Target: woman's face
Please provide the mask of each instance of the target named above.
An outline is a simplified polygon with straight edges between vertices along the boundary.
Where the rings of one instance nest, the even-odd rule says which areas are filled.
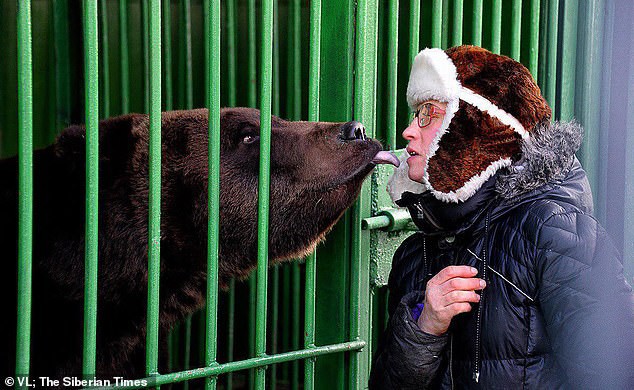
[[[427,160],[427,156],[431,143],[440,129],[444,117],[447,104],[436,100],[429,100],[421,103],[418,107],[414,118],[408,127],[404,130],[402,134],[405,139],[409,141],[406,151],[411,155],[407,160],[409,168],[409,176],[412,181],[422,182],[426,168]]]

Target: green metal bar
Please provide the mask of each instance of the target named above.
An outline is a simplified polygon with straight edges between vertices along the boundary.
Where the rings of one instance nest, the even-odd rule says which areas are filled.
[[[55,59],[56,64],[55,68],[56,110],[56,121],[55,126],[56,130],[63,128],[70,122],[71,103],[70,84],[71,79],[70,72],[70,59],[68,22],[68,4],[67,0],[54,0],[53,4],[54,10]]]
[[[219,227],[220,215],[220,83],[221,35],[221,11],[220,0],[211,0],[207,11],[209,15],[208,32],[209,41],[208,56],[208,65],[209,116],[208,193],[209,197],[208,204],[208,257],[206,321],[206,366],[211,367],[217,365],[217,334],[218,290],[218,264],[220,231]],[[207,377],[206,382],[206,389],[215,389],[217,384],[217,377]]]
[[[299,264],[295,263],[292,269],[292,285],[293,307],[292,311],[293,315],[292,321],[291,346],[293,350],[299,349],[300,329],[300,268]],[[294,360],[292,364],[291,386],[296,389],[299,385],[299,362]]]
[[[129,106],[130,98],[129,69],[128,33],[128,19],[127,0],[120,0],[119,5],[120,33],[120,53],[121,75],[121,113],[128,113],[130,108]]]
[[[452,46],[457,46],[462,44],[463,36],[463,25],[462,27],[463,19],[464,5],[463,0],[454,0],[454,10],[452,30]]]
[[[98,35],[97,0],[84,0],[84,7],[85,82],[86,116],[86,212],[85,277],[84,316],[84,337],[83,376],[90,377],[95,376],[96,358],[97,297],[98,236],[98,152],[99,130],[98,115],[99,111],[98,66]]]
[[[247,88],[248,106],[255,108],[257,104],[256,87],[257,80],[256,41],[256,9],[255,0],[247,0],[247,15],[248,59],[248,81]],[[249,337],[248,343],[250,356],[256,356],[256,339],[255,324],[256,320],[257,290],[256,275],[252,274],[249,279],[249,317],[248,321]],[[253,370],[249,370],[249,388],[253,390],[255,382],[255,374]]]
[[[235,279],[232,278],[229,283],[228,310],[227,338],[227,360],[232,363],[234,356],[234,351],[235,307]],[[231,372],[227,376],[227,389],[233,389],[233,376]]]
[[[501,54],[501,44],[502,22],[502,0],[492,0],[492,52],[497,54]]]
[[[273,0],[262,0],[262,21],[261,68],[260,149],[260,164],[258,186],[258,266],[256,274],[257,280],[257,300],[256,305],[257,317],[255,333],[256,343],[256,357],[266,356],[266,330],[267,308],[268,258],[269,199],[270,183],[271,112],[272,80],[272,46],[273,24]],[[255,381],[256,389],[265,389],[265,367],[257,367]]]
[[[272,355],[278,354],[279,334],[279,265],[276,265],[273,269],[271,291],[272,289],[272,305],[270,319],[271,317],[271,331],[272,335],[271,342],[271,351]],[[271,383],[269,387],[272,389],[276,389],[277,385],[277,374],[278,366],[274,364],[271,368],[270,381]]]
[[[290,307],[291,303],[290,299],[291,293],[290,294],[291,289],[290,264],[283,265],[282,276],[282,311],[281,315],[282,319],[281,326],[281,336],[282,334],[281,346],[283,351],[287,351],[291,348],[289,347],[290,323]],[[289,381],[289,367],[287,363],[282,366],[282,372],[281,376],[284,380]]]
[[[101,105],[101,117],[106,118],[110,116],[110,88],[109,65],[109,48],[108,25],[107,21],[108,19],[107,4],[106,0],[100,0],[100,10],[99,15],[101,31],[100,35],[101,41],[100,53],[101,67],[101,71],[100,87],[102,88]]]
[[[410,35],[410,42],[409,61],[410,67],[413,62],[415,57],[419,53],[420,19],[421,13],[420,4],[420,0],[410,0],[410,27],[409,31]]]
[[[512,3],[511,28],[511,48],[510,57],[516,60],[516,61],[520,61],[521,45],[521,27],[522,5],[522,0],[513,0]]]
[[[575,101],[575,115],[584,128],[584,140],[578,154],[592,188],[596,191],[599,184],[600,140],[600,132],[605,131],[601,126],[601,111],[597,109],[601,103],[601,78],[603,71],[603,48],[604,2],[597,0],[588,0],[583,2],[580,11],[580,17],[584,26],[578,33],[579,38],[578,65],[577,71],[582,81],[576,85],[576,92],[578,97]],[[594,198],[596,206],[598,198]]]
[[[172,70],[172,53],[171,30],[171,0],[163,0],[162,7],[162,11],[163,15],[162,20],[162,28],[163,36],[162,40],[163,54],[163,73],[164,103],[165,110],[168,111],[173,109],[173,93]]]
[[[32,295],[32,236],[33,228],[32,224],[33,216],[33,102],[32,59],[31,14],[31,1],[27,2],[18,2],[17,19],[18,28],[17,33],[17,39],[18,57],[17,61],[18,73],[18,127],[19,194],[18,213],[19,217],[18,232],[18,270],[16,359],[16,376],[28,376],[30,372],[30,347],[31,325]]]
[[[247,86],[248,96],[248,103],[249,107],[256,107],[257,103],[256,88],[257,83],[256,56],[256,11],[255,0],[248,0],[247,4],[248,36],[248,68],[249,82]]]
[[[256,357],[244,360],[222,364],[211,367],[198,368],[185,371],[152,377],[145,378],[141,380],[147,383],[145,386],[126,386],[118,387],[118,389],[133,389],[144,388],[185,381],[232,372],[286,362],[316,357],[331,354],[345,352],[354,352],[365,348],[366,344],[364,341],[356,340],[347,342],[288,352],[275,355],[269,355],[261,357]]]
[[[539,10],[540,14],[539,21],[539,35],[540,37],[538,45],[538,65],[537,80],[543,96],[545,97],[546,83],[545,84],[546,75],[546,71],[548,63],[547,53],[548,33],[550,21],[550,18],[548,14],[548,6],[549,0],[545,0],[540,2]]]
[[[562,46],[562,51],[561,55],[562,59],[561,70],[561,96],[559,97],[560,105],[560,119],[566,121],[571,120],[574,116],[575,89],[576,73],[577,31],[578,9],[579,5],[577,1],[573,0],[563,0],[563,6],[562,13],[564,17],[561,48]]]
[[[435,48],[440,48],[442,41],[442,0],[432,0],[432,12],[431,35],[431,46]]]
[[[237,91],[236,78],[236,0],[226,0],[226,11],[227,51],[226,55],[228,70],[227,68],[228,87],[227,91],[228,99],[228,106],[235,107],[237,103],[236,92]],[[228,311],[227,338],[227,359],[229,362],[233,361],[234,353],[234,334],[235,312],[235,279],[232,278],[229,282],[228,303],[227,301]],[[233,373],[227,374],[227,389],[231,390],[233,387]]]
[[[449,44],[449,0],[442,0],[442,4],[441,33],[442,38],[441,39],[441,48],[446,49]]]
[[[557,113],[556,89],[558,80],[557,74],[558,52],[558,40],[559,0],[549,0],[548,8],[549,22],[547,41],[548,41],[547,48],[548,67],[547,65],[545,84],[545,97],[550,106],[551,106],[553,119],[558,118]]]
[[[473,13],[472,36],[472,44],[478,46],[482,46],[482,36],[483,26],[482,22],[483,12],[483,0],[473,0]]]
[[[530,17],[529,24],[530,28],[529,47],[529,53],[528,68],[534,77],[537,82],[538,80],[538,70],[539,48],[539,37],[540,15],[540,0],[530,0]]]
[[[321,0],[312,0],[310,12],[310,60],[309,67],[310,71],[309,78],[309,102],[308,113],[309,121],[319,121],[319,115],[320,61],[321,52],[320,48],[321,42]],[[306,258],[305,306],[304,347],[307,349],[315,347],[315,300],[316,278],[316,251]],[[315,359],[308,359],[305,361],[304,384],[304,389],[314,389]]]
[[[161,15],[160,0],[149,0],[149,54],[151,60],[149,78],[151,98],[149,104],[149,123],[150,127],[149,138],[149,197],[148,290],[147,328],[146,355],[146,369],[148,377],[158,373],[159,312],[160,242],[161,172],[161,46]]]
[[[367,386],[370,367],[370,345],[371,325],[369,308],[371,304],[369,276],[370,272],[369,259],[369,231],[361,231],[361,220],[363,215],[370,215],[370,184],[366,182],[361,191],[360,197],[352,208],[352,235],[351,256],[352,276],[350,305],[350,337],[357,340],[367,340],[368,346],[362,353],[352,355],[350,361],[350,388],[355,389],[363,388]],[[376,100],[375,91],[377,60],[376,62],[378,22],[378,0],[359,0],[357,8],[357,20],[355,62],[354,117],[363,122],[371,138],[374,133]]]
[[[287,106],[288,115],[290,119],[297,120],[301,119],[301,56],[301,7],[300,0],[292,0],[289,11],[290,15],[288,41],[288,71],[287,76],[288,84],[287,93],[288,97]]]
[[[150,108],[150,88],[151,83],[150,78],[150,69],[149,44],[149,18],[148,1],[141,1],[141,13],[143,33],[142,40],[143,51],[144,81],[144,112],[149,112]]]
[[[388,30],[388,65],[387,74],[388,80],[387,93],[388,97],[387,102],[387,140],[389,149],[396,149],[397,137],[396,121],[398,96],[397,92],[398,74],[398,27],[399,5],[399,0],[389,0]]]
[[[191,354],[192,324],[192,315],[189,315],[185,320],[184,325],[185,331],[183,347],[184,348],[183,359],[183,365],[184,369],[189,369],[191,366],[190,361],[191,363]],[[189,386],[189,382],[184,382],[184,389],[188,390]]]
[[[191,5],[190,0],[183,0],[181,10],[181,41],[183,50],[182,55],[183,66],[184,88],[181,85],[181,91],[184,91],[184,95],[181,104],[187,109],[193,108],[193,74],[192,70],[193,66],[192,61],[192,51],[191,16]]]
[[[272,111],[274,115],[280,116],[280,83],[279,24],[279,1],[275,0],[273,6],[274,6],[273,15],[273,57],[272,61],[273,65],[273,74],[272,78],[273,82],[272,91]],[[271,334],[271,352],[274,356],[278,351],[278,339],[279,329],[278,325],[279,309],[279,266],[276,265],[273,270],[271,291],[272,289],[272,294],[271,301],[272,305],[270,318],[271,324],[270,330]],[[277,386],[277,377],[278,365],[272,365],[270,372],[270,383],[269,388],[275,390]]]
[[[231,107],[235,107],[237,102],[236,95],[237,88],[236,81],[236,21],[236,0],[226,0],[226,17],[227,52],[226,54],[228,71],[227,72],[227,78],[228,82],[227,86],[228,104]]]

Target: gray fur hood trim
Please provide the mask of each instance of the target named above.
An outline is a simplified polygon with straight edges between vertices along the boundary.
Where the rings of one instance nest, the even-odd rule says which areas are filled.
[[[562,180],[570,170],[575,159],[575,154],[581,144],[583,137],[583,128],[579,123],[573,121],[569,122],[554,122],[536,127],[529,138],[522,143],[522,158],[516,163],[501,172],[497,179],[496,190],[502,198],[509,199],[515,198],[523,194],[534,190],[549,182]]]

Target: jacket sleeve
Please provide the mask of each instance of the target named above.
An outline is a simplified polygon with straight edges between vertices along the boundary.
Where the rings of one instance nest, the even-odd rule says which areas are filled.
[[[418,247],[415,236],[411,236],[401,246],[395,254],[388,284],[389,292],[388,312],[390,316],[387,327],[382,336],[374,357],[370,378],[369,388],[378,390],[403,389],[414,389],[429,388],[436,376],[444,360],[444,353],[447,344],[448,336],[439,336],[430,335],[420,330],[416,322],[412,317],[411,308],[423,301],[424,295],[419,291],[410,291],[403,279],[412,278],[411,272],[403,270],[401,265],[405,264],[409,267],[417,263],[416,257],[420,257],[422,248]]]
[[[550,216],[541,226],[536,237],[536,271],[539,303],[547,326],[547,331],[557,362],[566,374],[569,388],[608,388],[613,389],[634,388],[634,302],[631,288],[624,279],[622,265],[617,252],[604,230],[594,218],[583,213],[569,212]]]
[[[443,360],[443,355],[448,339],[448,335],[438,336],[430,335],[420,330],[412,316],[410,307],[421,301],[423,295],[419,292],[413,292],[405,295],[390,318],[388,327],[385,332],[374,359],[370,380],[370,389],[384,390],[395,389],[414,389],[429,388],[435,378]]]

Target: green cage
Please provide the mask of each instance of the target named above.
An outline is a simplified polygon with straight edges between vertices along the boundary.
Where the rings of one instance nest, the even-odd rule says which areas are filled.
[[[634,272],[634,30],[633,5],[624,0],[221,0],[19,0],[1,2],[0,48],[0,157],[19,156],[18,257],[0,251],[3,261],[18,261],[19,300],[17,317],[1,321],[17,321],[16,376],[29,375],[30,339],[42,324],[31,323],[32,212],[37,199],[32,196],[32,150],[51,144],[60,131],[72,123],[87,123],[86,274],[83,373],[88,379],[95,374],[97,293],[98,119],[131,112],[149,113],[151,125],[150,158],[150,189],[149,282],[146,372],[150,387],[172,383],[174,388],[289,388],[354,389],[367,387],[373,349],[386,323],[386,283],[393,251],[410,232],[407,216],[394,209],[383,188],[390,170],[379,168],[365,184],[358,200],[311,257],[268,269],[260,265],[247,282],[233,281],[228,291],[217,291],[218,220],[210,220],[208,306],[173,329],[169,341],[170,372],[158,372],[158,290],[160,271],[160,111],[206,107],[210,108],[210,186],[219,186],[219,170],[212,169],[219,156],[219,107],[247,106],[261,109],[263,144],[266,149],[271,113],[292,120],[361,121],[370,134],[392,150],[405,146],[400,134],[411,116],[404,98],[411,61],[421,48],[476,44],[523,62],[536,78],[558,121],[577,119],[587,131],[579,156],[593,187],[597,218],[605,225],[623,255],[629,280]],[[262,150],[259,217],[266,219],[268,195],[268,155]],[[267,264],[267,224],[259,229],[259,265]],[[218,198],[209,198],[210,214],[218,210]]]

